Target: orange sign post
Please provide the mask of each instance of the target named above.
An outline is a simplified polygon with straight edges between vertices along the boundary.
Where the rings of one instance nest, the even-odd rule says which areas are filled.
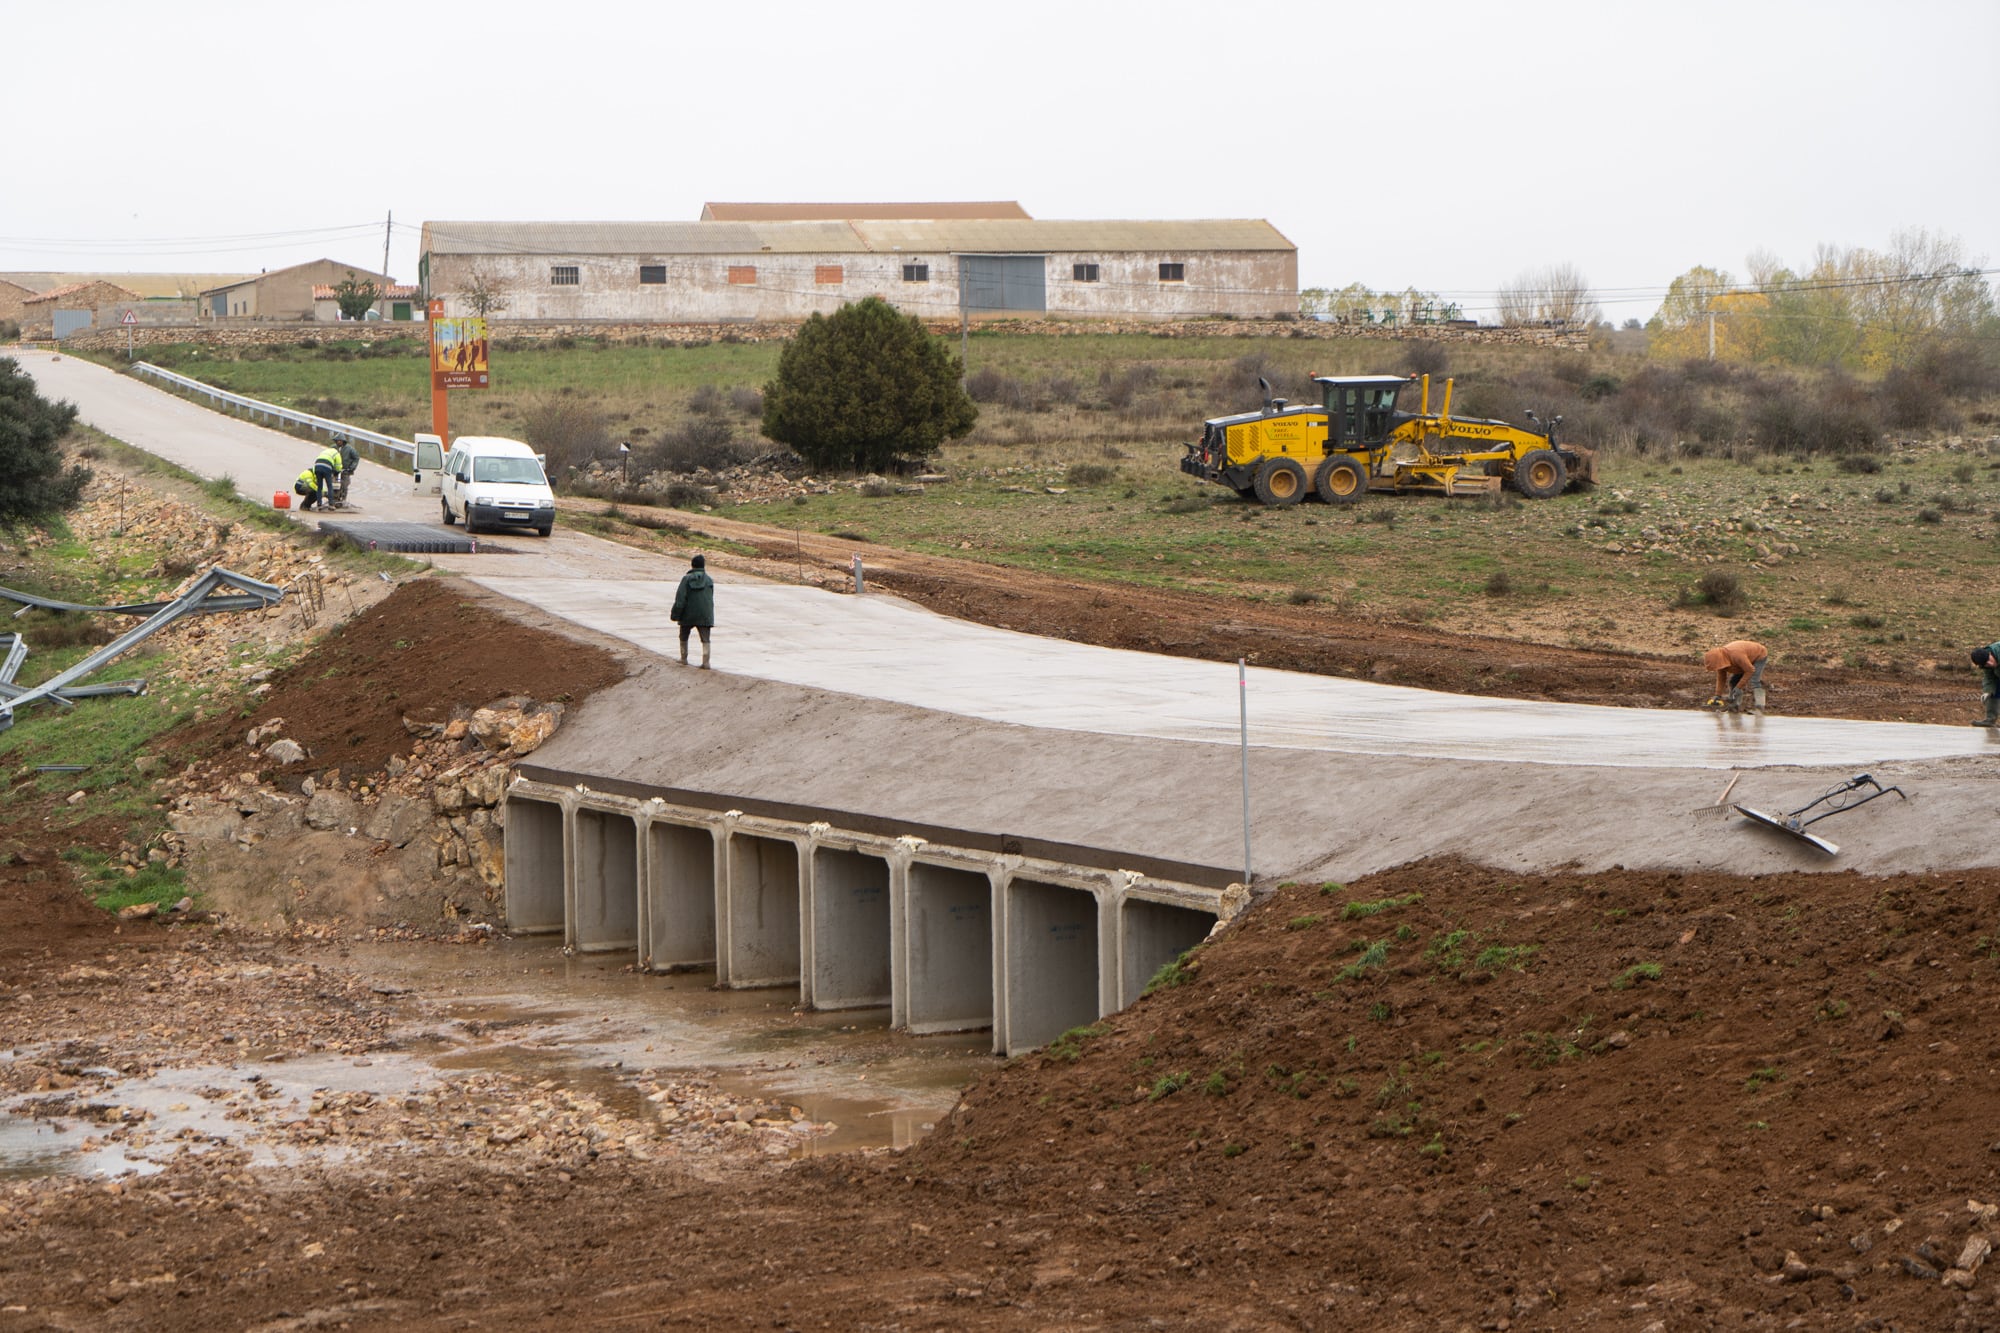
[[[448,318],[444,316],[444,301],[440,298],[429,300],[427,312],[430,329],[433,432],[448,444],[448,391],[454,388],[486,388],[490,382],[487,326],[484,318]]]

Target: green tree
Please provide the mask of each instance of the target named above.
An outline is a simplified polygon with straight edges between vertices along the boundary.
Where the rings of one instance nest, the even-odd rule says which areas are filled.
[[[0,358],[0,523],[9,524],[48,517],[77,506],[91,474],[83,465],[65,466],[58,446],[76,420],[77,409],[69,403],[53,403],[39,395],[34,382],[12,358]]]
[[[370,279],[357,280],[355,273],[349,269],[344,279],[333,285],[340,313],[344,320],[362,320],[382,296],[381,289]]]
[[[787,344],[780,357],[776,377],[764,387],[763,435],[792,449],[815,466],[874,471],[934,454],[946,440],[964,437],[977,421],[977,408],[961,387],[961,362],[913,316],[902,315],[878,296],[843,306],[831,316],[814,313]]]

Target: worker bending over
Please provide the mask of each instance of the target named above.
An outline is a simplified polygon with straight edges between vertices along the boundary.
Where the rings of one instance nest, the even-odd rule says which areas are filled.
[[[1704,667],[1715,673],[1715,690],[1705,706],[1737,709],[1740,703],[1742,682],[1747,675],[1753,698],[1761,685],[1761,675],[1768,653],[1764,646],[1754,641],[1739,640],[1708,650],[1704,657]]]
[[[294,492],[303,498],[300,506],[301,510],[310,510],[318,507],[322,496],[317,466],[307,468],[300,473],[294,484]]]
[[[1972,650],[1971,661],[1981,671],[1984,716],[1973,725],[1992,728],[2000,724],[2000,642]]]
[[[335,493],[334,483],[344,468],[340,449],[330,444],[315,457],[313,469],[317,476],[319,494],[322,500],[330,499]]]

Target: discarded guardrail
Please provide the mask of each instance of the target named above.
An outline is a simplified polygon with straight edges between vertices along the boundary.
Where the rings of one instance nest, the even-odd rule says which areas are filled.
[[[16,709],[46,699],[68,709],[76,698],[145,691],[145,680],[77,684],[102,667],[176,621],[190,615],[271,607],[283,599],[285,589],[218,566],[204,573],[170,601],[92,607],[59,601],[0,587],[0,598],[21,603],[24,611],[35,607],[60,611],[144,615],[144,621],[41,684],[30,688],[12,684],[12,678],[26,652],[25,639],[16,633],[0,666],[0,731],[12,726]],[[234,588],[237,592],[216,594],[223,588]]]

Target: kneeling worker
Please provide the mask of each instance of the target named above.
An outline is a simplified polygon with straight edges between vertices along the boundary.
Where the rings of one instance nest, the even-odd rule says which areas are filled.
[[[1704,667],[1715,673],[1716,680],[1714,694],[1706,703],[1710,707],[1725,706],[1734,709],[1740,707],[1741,685],[1747,674],[1754,700],[1761,689],[1761,675],[1768,653],[1764,646],[1754,641],[1740,640],[1708,650],[1704,657]]]
[[[321,491],[318,474],[316,467],[309,467],[300,473],[294,484],[295,493],[304,498],[300,506],[301,510],[309,510],[317,507],[321,498]]]
[[[1971,651],[1971,661],[1981,671],[1984,714],[1974,725],[1990,728],[2000,724],[2000,642]]]

